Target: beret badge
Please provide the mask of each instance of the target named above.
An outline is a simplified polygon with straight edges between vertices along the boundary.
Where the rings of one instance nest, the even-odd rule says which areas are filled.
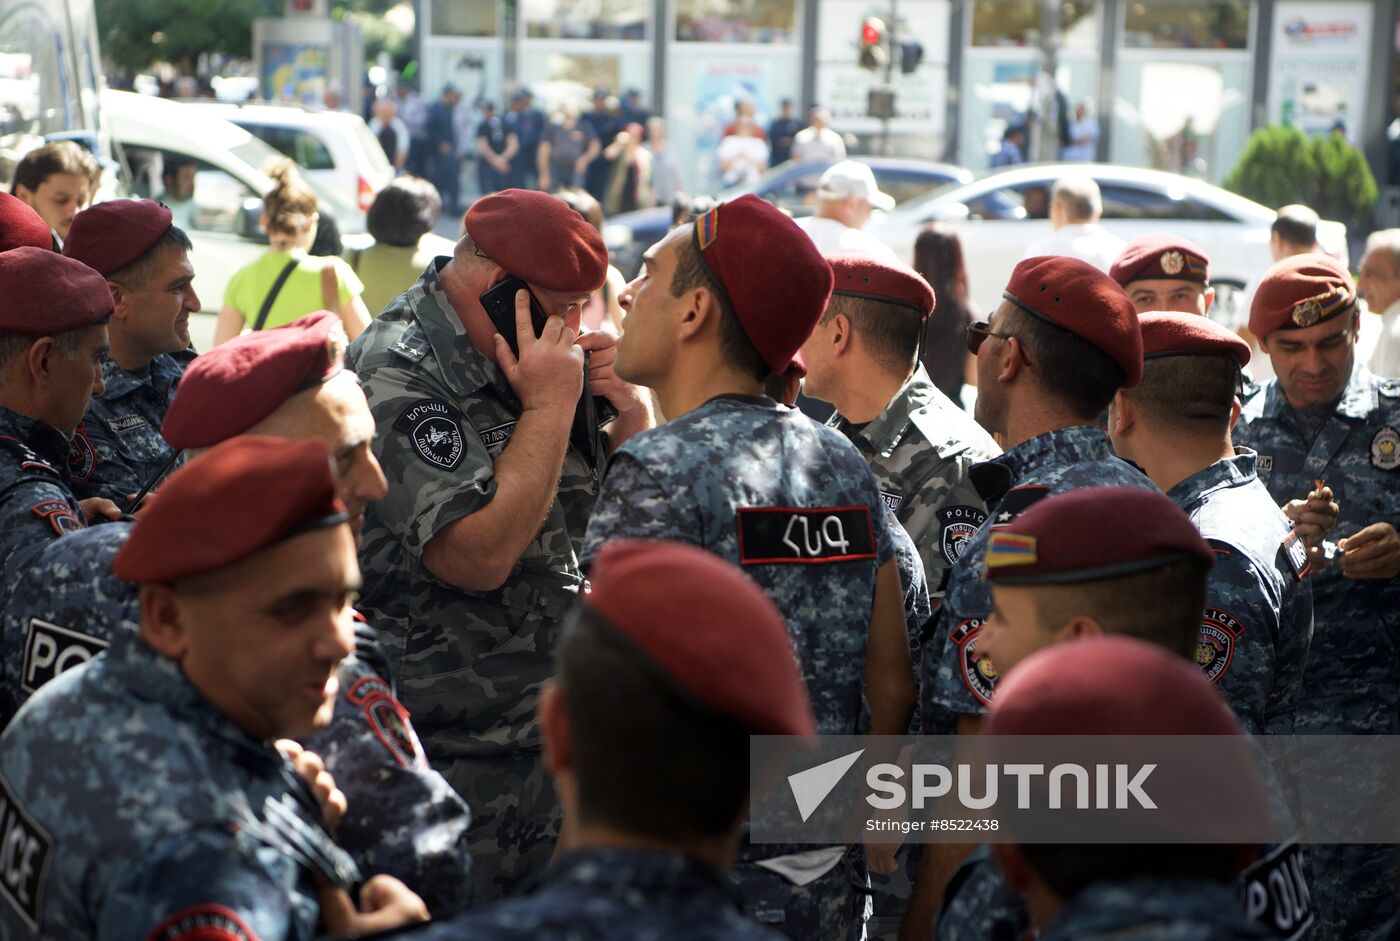
[[[1315,299],[1308,299],[1294,306],[1291,316],[1293,323],[1299,327],[1308,327],[1317,323],[1322,319],[1323,313],[1321,304]]]
[[[1163,253],[1160,260],[1160,266],[1165,274],[1173,276],[1179,274],[1183,269],[1185,265],[1184,259],[1181,253],[1173,250]]]

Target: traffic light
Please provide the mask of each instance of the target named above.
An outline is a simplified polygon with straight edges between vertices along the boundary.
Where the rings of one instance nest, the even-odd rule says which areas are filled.
[[[900,71],[904,74],[914,73],[923,59],[924,47],[918,42],[907,42],[900,45]]]
[[[869,16],[863,20],[860,37],[859,66],[866,69],[877,70],[885,68],[889,60],[889,54],[885,47],[886,33],[886,25],[879,17]]]

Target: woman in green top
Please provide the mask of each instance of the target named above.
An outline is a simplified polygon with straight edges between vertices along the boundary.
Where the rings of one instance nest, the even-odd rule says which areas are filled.
[[[268,167],[268,174],[278,185],[265,196],[263,222],[269,237],[269,251],[234,273],[227,285],[215,332],[214,346],[241,334],[246,327],[256,330],[281,326],[317,310],[328,309],[339,313],[348,338],[354,339],[369,322],[369,314],[361,298],[363,288],[359,279],[346,262],[335,256],[310,256],[308,250],[314,241],[319,219],[316,194],[301,178],[293,161],[284,157]]]
[[[441,212],[441,202],[438,192],[431,182],[415,176],[401,175],[385,186],[376,196],[367,214],[366,227],[375,240],[370,248],[348,252],[346,257],[364,285],[363,296],[367,308],[375,317],[399,294],[412,286],[437,256],[453,256],[455,242],[433,233]]]

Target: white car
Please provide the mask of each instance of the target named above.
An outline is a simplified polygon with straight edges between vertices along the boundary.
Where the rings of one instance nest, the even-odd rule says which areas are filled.
[[[912,261],[915,238],[926,223],[940,221],[952,224],[961,238],[973,305],[984,318],[999,306],[1005,282],[1029,245],[1054,231],[1048,217],[1050,187],[1062,176],[1085,173],[1097,181],[1103,196],[1102,226],[1124,240],[1155,232],[1167,232],[1197,242],[1211,259],[1211,281],[1217,285],[1218,304],[1237,303],[1244,286],[1253,282],[1272,264],[1268,245],[1274,210],[1202,181],[1156,170],[1100,164],[1032,164],[992,171],[966,183],[951,184],[870,221],[865,229],[887,243],[903,261]],[[1318,233],[1323,247],[1347,261],[1345,226],[1325,221]],[[1220,319],[1230,319],[1224,309]]]
[[[343,231],[363,230],[363,217],[378,192],[393,179],[394,169],[363,119],[358,114],[309,108],[288,104],[242,104],[208,101],[187,103],[196,112],[218,117],[240,126],[298,163],[303,173],[320,191],[332,193],[339,207],[352,207],[349,219],[340,219],[341,210],[337,209],[337,220]]]

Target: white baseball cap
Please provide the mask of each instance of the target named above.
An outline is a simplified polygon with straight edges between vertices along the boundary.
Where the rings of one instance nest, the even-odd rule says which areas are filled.
[[[895,201],[891,196],[880,191],[872,171],[868,165],[852,160],[846,160],[835,164],[825,171],[819,181],[818,196],[824,199],[840,199],[855,197],[866,199],[874,208],[888,211],[894,207]]]

